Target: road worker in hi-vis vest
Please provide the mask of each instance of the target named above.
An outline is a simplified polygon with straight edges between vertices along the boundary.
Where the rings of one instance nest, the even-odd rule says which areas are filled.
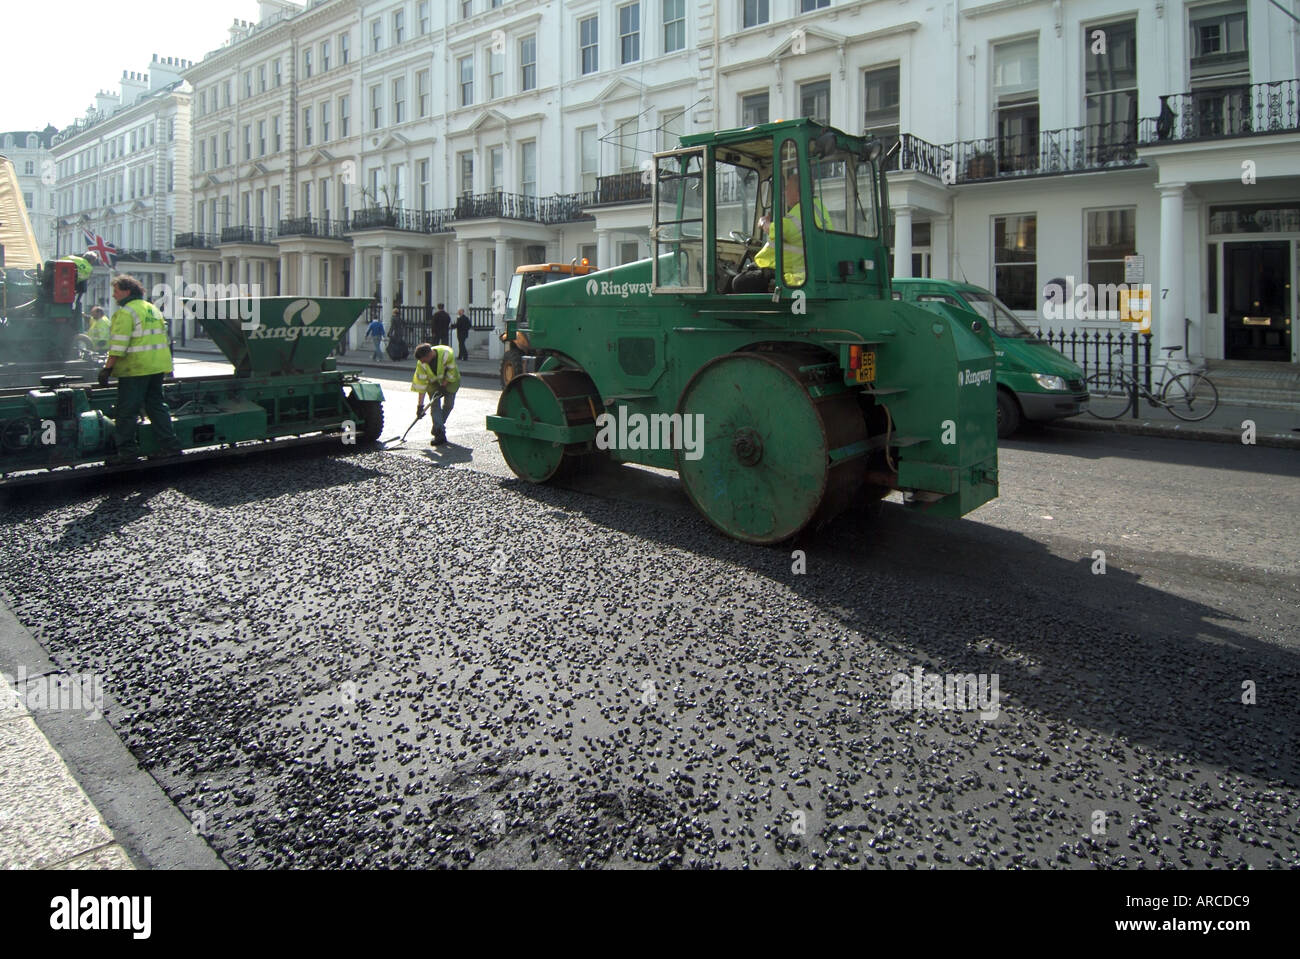
[[[439,446],[447,443],[445,428],[446,420],[454,406],[455,394],[460,384],[460,374],[453,349],[446,344],[432,345],[425,343],[418,346],[415,352],[417,363],[410,390],[419,393],[417,404],[417,419],[423,416],[427,397],[429,404],[432,423],[432,434],[431,445]]]
[[[800,200],[800,181],[797,172],[792,172],[785,178],[784,193],[786,213],[782,220],[783,262],[784,285],[791,287],[801,287],[806,281],[806,262],[804,253],[803,224]],[[768,231],[766,243],[753,257],[754,268],[736,277],[731,284],[732,292],[767,292],[776,265],[776,247],[771,218],[766,215],[760,219],[760,228]],[[831,217],[819,198],[813,197],[813,218],[816,226],[825,229],[831,225]]]
[[[135,461],[139,456],[137,420],[142,410],[148,415],[159,448],[150,458],[165,458],[179,455],[182,449],[173,427],[170,411],[163,395],[163,379],[173,369],[165,318],[144,297],[143,287],[133,276],[121,275],[112,282],[112,295],[119,307],[112,317],[107,360],[98,377],[99,386],[107,386],[111,374],[119,378],[115,413],[116,435],[116,455],[106,461],[111,465]]]

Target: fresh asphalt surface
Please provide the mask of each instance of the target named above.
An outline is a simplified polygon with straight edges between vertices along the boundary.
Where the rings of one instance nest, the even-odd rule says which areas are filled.
[[[434,451],[422,422],[398,450],[273,455],[230,464],[186,465],[121,481],[15,492],[2,501],[0,595],[64,670],[103,674],[109,723],[223,860],[233,867],[515,866],[1234,867],[1300,867],[1300,713],[1300,456],[1293,451],[1061,430],[1035,432],[1001,448],[1001,497],[958,522],[932,519],[887,502],[780,550],[729,542],[694,513],[671,475],[607,466],[556,489],[514,481],[482,421],[497,396],[467,378],[448,426],[453,445]],[[996,719],[970,711],[893,709],[893,675],[996,673],[1000,697]],[[405,381],[386,380],[388,436],[401,434],[415,412]],[[792,573],[794,549],[806,552],[806,573]],[[220,367],[183,361],[183,373]]]

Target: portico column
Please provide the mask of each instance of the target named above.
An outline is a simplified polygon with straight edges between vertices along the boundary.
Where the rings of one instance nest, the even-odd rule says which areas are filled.
[[[596,267],[601,270],[608,269],[614,265],[612,262],[610,234],[608,230],[596,230],[597,248],[597,258]]]
[[[949,240],[949,232],[951,224],[951,217],[932,217],[931,222],[931,277],[938,279],[949,279],[951,275]]]
[[[908,206],[895,207],[895,238],[894,261],[894,276],[901,278],[910,278],[912,274],[912,216],[915,208]]]
[[[469,277],[471,266],[470,250],[468,242],[463,240],[456,240],[457,258],[457,272],[455,286],[457,298],[452,310],[464,308],[468,311],[470,306]]]
[[[297,295],[306,297],[311,295],[310,283],[311,277],[311,257],[306,252],[300,253],[299,272],[299,286],[297,291]]]
[[[395,269],[394,252],[390,244],[386,240],[382,247],[381,282],[381,292],[382,298],[381,316],[387,323],[392,314],[394,299]]]
[[[278,285],[276,291],[276,296],[281,296],[286,295],[286,282],[288,275],[288,259],[287,255],[282,253],[279,257]]]
[[[504,295],[509,289],[511,268],[509,244],[506,238],[498,236],[495,240],[495,263],[496,275],[493,279],[493,293],[490,304],[493,310],[493,322],[494,334],[489,337],[489,359],[496,360],[504,356],[504,346],[498,335],[505,330],[504,312],[496,312],[498,306],[504,306]]]
[[[1161,196],[1160,247],[1159,282],[1152,291],[1152,308],[1158,327],[1155,346],[1160,347],[1183,344],[1182,326],[1184,317],[1183,206],[1186,182],[1156,184]],[[1185,358],[1176,354],[1172,359],[1178,361]]]

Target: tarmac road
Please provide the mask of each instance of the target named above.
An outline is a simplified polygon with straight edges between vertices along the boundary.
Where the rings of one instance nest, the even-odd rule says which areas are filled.
[[[109,722],[230,866],[479,866],[1264,867],[1300,867],[1299,761],[1300,457],[1291,451],[1051,430],[1002,448],[1000,498],[960,521],[931,520],[889,502],[781,550],[728,542],[693,512],[674,480],[656,471],[607,467],[565,488],[527,487],[509,476],[482,421],[496,397],[466,381],[447,429],[453,445],[432,451],[423,423],[403,450],[318,456],[294,455],[176,471],[99,488],[11,496],[0,515],[0,595],[65,669],[103,674]],[[984,713],[907,703],[918,667],[924,675],[971,674],[999,684]],[[415,398],[391,382],[386,436],[406,429]]]

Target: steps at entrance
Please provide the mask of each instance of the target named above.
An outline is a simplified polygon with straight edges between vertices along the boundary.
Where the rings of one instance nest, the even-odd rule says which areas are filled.
[[[1300,410],[1300,364],[1244,361],[1208,360],[1207,369],[1219,391],[1220,403],[1227,405],[1265,406],[1285,409]]]

